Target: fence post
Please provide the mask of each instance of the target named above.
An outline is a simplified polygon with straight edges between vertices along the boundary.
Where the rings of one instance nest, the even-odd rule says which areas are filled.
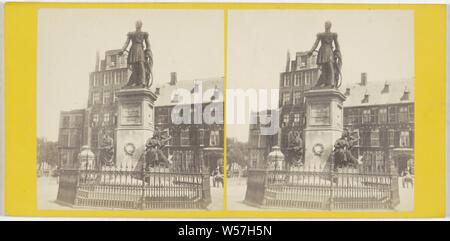
[[[146,163],[146,159],[145,150],[144,152],[144,156],[143,160],[144,162],[141,169],[142,184],[141,185],[141,197],[140,201],[141,201],[140,205],[140,209],[143,210],[144,210],[145,206],[145,175]]]
[[[390,202],[389,204],[391,209],[394,209],[399,203],[400,202],[399,197],[399,190],[398,175],[394,162],[392,158],[389,158],[389,173],[391,181],[390,182]]]
[[[78,205],[78,194],[80,178],[81,174],[81,170],[80,169],[82,168],[77,168],[76,173],[75,183],[74,187],[75,185],[74,197],[74,201],[73,205],[76,206]]]
[[[330,182],[330,196],[328,200],[328,209],[331,211],[334,207],[334,184],[333,186],[336,177],[334,172],[335,170],[334,152],[332,151],[330,155],[331,155],[329,159],[331,160],[329,172]]]

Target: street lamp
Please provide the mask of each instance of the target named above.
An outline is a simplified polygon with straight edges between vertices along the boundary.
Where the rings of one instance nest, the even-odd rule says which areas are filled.
[[[284,155],[281,151],[279,146],[274,146],[273,149],[273,151],[269,153],[267,159],[268,159],[269,167],[273,162],[274,166],[274,169],[277,170],[282,170],[283,164],[284,159],[285,161],[285,157]]]
[[[93,169],[94,162],[95,160],[95,156],[94,154],[89,147],[89,146],[86,145],[81,148],[81,151],[78,156],[79,165],[79,169],[83,169],[88,170]]]

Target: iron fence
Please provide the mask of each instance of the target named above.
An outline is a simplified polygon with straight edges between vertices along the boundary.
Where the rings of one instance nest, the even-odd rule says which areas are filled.
[[[57,198],[59,202],[78,207],[101,208],[136,209],[201,209],[206,208],[211,203],[210,186],[210,178],[208,173],[200,168],[186,169],[176,169],[165,167],[136,168],[134,167],[103,167],[100,169],[64,169],[60,171],[59,184],[59,188]]]
[[[399,203],[398,184],[398,176],[395,170],[385,172],[373,170],[368,168],[362,167],[355,168],[351,167],[341,168],[314,168],[296,167],[289,170],[276,170],[254,169],[249,170],[247,182],[247,188],[245,200],[248,204],[264,207],[312,209],[334,210],[392,209]]]

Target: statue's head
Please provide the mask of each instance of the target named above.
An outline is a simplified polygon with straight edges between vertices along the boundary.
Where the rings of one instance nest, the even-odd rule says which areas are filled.
[[[325,24],[325,29],[326,31],[330,31],[330,30],[332,26],[332,25],[331,21],[326,21]]]
[[[140,30],[141,29],[143,24],[141,20],[140,20],[136,21],[136,22],[135,26],[137,30]]]

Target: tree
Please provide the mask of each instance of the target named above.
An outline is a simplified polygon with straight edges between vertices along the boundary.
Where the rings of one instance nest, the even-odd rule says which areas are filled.
[[[248,152],[247,143],[243,143],[238,141],[235,139],[227,138],[227,164],[229,165],[233,163],[237,163],[241,166],[245,166],[249,165],[248,160]]]
[[[52,166],[58,165],[59,161],[58,154],[58,143],[54,141],[48,141],[44,138],[38,138],[37,141],[37,160],[38,164],[45,162],[46,162]]]

